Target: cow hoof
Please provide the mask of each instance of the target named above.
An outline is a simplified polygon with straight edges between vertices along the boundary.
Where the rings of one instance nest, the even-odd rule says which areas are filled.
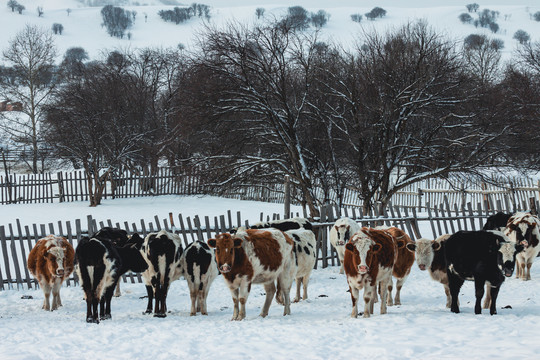
[[[191,311],[190,316],[196,316],[196,312],[192,312]]]
[[[92,323],[99,324],[99,320],[98,319],[90,318],[92,317],[86,319],[87,324],[88,323]]]
[[[165,318],[167,315],[164,313],[156,313],[155,312],[154,317],[162,318]]]
[[[152,310],[148,310],[148,308],[144,313],[143,311],[143,315],[151,314],[152,312]]]
[[[208,315],[208,313],[206,312],[201,312],[201,315]]]
[[[100,320],[108,320],[112,319],[112,316],[109,314],[105,314],[107,315],[100,316]]]

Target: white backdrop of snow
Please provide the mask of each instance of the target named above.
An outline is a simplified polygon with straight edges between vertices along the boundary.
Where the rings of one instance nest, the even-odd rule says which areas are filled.
[[[311,277],[308,300],[292,305],[292,316],[282,317],[282,306],[274,302],[266,319],[258,317],[264,299],[262,286],[254,284],[247,305],[247,319],[241,322],[232,322],[232,300],[221,276],[216,279],[210,291],[208,302],[209,316],[189,317],[190,301],[186,282],[182,279],[173,283],[169,292],[168,305],[170,312],[165,320],[142,315],[147,299],[139,299],[146,294],[144,284],[123,284],[123,296],[112,300],[112,320],[95,325],[85,323],[86,307],[80,287],[63,287],[61,293],[64,306],[54,313],[41,310],[43,295],[41,290],[18,290],[0,291],[0,327],[2,334],[0,345],[0,359],[174,359],[182,358],[197,359],[223,358],[228,359],[336,359],[355,358],[384,359],[423,359],[536,358],[540,352],[540,325],[540,264],[532,266],[532,280],[525,282],[511,278],[503,284],[498,301],[498,314],[492,317],[485,309],[482,315],[474,315],[474,287],[472,282],[466,282],[460,294],[461,314],[452,314],[445,306],[445,295],[441,285],[432,281],[426,272],[421,272],[415,265],[402,291],[402,305],[390,307],[387,315],[380,315],[378,305],[372,318],[350,319],[351,302],[345,276],[340,274],[337,266],[314,270]],[[17,205],[0,206],[0,214],[4,224],[14,217],[23,217],[25,223],[34,219],[44,222],[82,218],[91,213],[98,218],[116,216],[118,220],[139,219],[171,211],[202,215],[221,215],[227,210],[242,210],[242,216],[258,221],[259,211],[281,213],[282,205],[222,199],[213,197],[157,197],[108,201],[96,209],[88,208],[86,203]],[[22,299],[22,295],[31,295],[33,299]],[[422,233],[429,234],[429,229],[421,228]]]

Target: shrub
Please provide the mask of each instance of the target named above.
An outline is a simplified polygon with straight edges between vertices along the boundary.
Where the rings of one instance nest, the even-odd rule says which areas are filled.
[[[362,15],[360,14],[353,14],[352,13],[351,18],[352,21],[360,23],[362,19]]]
[[[258,19],[260,19],[263,15],[264,17],[265,9],[263,8],[257,8],[255,12]]]
[[[311,16],[311,21],[312,25],[316,28],[322,28],[328,21],[330,17],[330,14],[323,10],[320,10],[316,13],[312,13]]]
[[[475,3],[471,3],[473,4],[467,4],[466,7],[469,12],[476,12],[479,8],[479,4]]]
[[[54,23],[52,26],[52,30],[54,33],[55,34],[62,34],[64,28],[63,25],[58,23]]]
[[[462,23],[471,23],[473,20],[472,16],[467,13],[461,13],[463,14],[459,15],[459,18]]]
[[[379,7],[374,7],[370,12],[365,14],[366,18],[373,20],[376,18],[381,18],[385,16],[387,12],[383,9]]]
[[[525,31],[520,29],[521,30],[518,30],[514,33],[513,38],[519,41],[520,44],[523,44],[527,43],[530,39],[530,35],[526,32]]]
[[[536,21],[540,22],[540,11],[537,12],[533,14],[533,19]]]

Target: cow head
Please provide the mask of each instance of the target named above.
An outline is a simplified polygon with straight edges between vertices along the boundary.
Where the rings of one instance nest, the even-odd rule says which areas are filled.
[[[431,266],[435,255],[435,252],[441,250],[441,239],[434,240],[430,240],[423,238],[416,240],[416,242],[406,244],[406,248],[410,251],[415,253],[416,262],[420,270],[424,271]]]
[[[243,239],[239,237],[235,236],[234,237],[228,233],[217,234],[215,238],[210,238],[207,242],[210,247],[215,248],[216,262],[217,260],[218,267],[221,273],[227,273],[231,271],[234,265],[235,253],[235,249],[242,247]]]
[[[372,262],[373,255],[377,254],[381,249],[381,245],[372,240],[370,236],[361,230],[353,235],[349,242],[345,245],[346,249],[354,253],[353,260],[355,266],[358,273],[362,275],[368,273],[370,269]]]
[[[46,252],[45,251],[44,257],[49,273],[54,275],[58,277],[63,277],[65,270],[67,266],[66,261],[65,250],[62,246],[58,245],[49,245]]]
[[[516,244],[510,241],[498,241],[499,246],[497,262],[500,269],[506,277],[511,277],[514,271],[516,254],[524,250],[524,244]]]
[[[347,241],[349,241],[350,237],[351,237],[350,230],[350,225],[344,224],[337,226],[336,224],[334,227],[337,233],[337,237],[336,246],[344,246]]]
[[[539,228],[540,220],[534,215],[527,213],[517,213],[508,220],[508,223],[504,233],[513,243],[524,245],[525,249],[529,246],[536,246],[539,244],[540,236]]]

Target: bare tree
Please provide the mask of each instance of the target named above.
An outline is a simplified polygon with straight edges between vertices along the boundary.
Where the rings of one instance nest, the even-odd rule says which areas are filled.
[[[501,56],[499,42],[489,38],[484,35],[473,35],[476,37],[474,41],[464,41],[463,54],[466,67],[474,77],[478,78],[480,82],[484,84],[490,82],[494,82],[500,73],[500,64]]]
[[[51,32],[39,28],[28,24],[23,30],[16,34],[14,38],[10,40],[8,48],[3,51],[3,57],[6,62],[14,67],[17,73],[17,82],[7,83],[0,87],[0,96],[4,98],[22,103],[22,111],[27,117],[21,117],[16,121],[2,122],[1,127],[18,143],[23,147],[29,147],[31,152],[31,163],[27,163],[30,169],[35,173],[39,172],[38,163],[41,140],[40,135],[40,128],[43,107],[55,86],[55,81],[53,75],[55,58],[57,54]]]

